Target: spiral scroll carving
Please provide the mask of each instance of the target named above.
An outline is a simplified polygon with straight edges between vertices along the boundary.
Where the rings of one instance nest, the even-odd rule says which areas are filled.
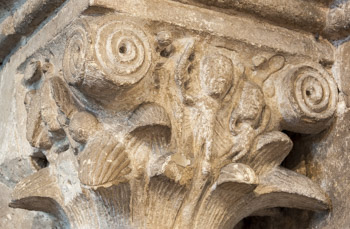
[[[337,88],[334,82],[326,72],[321,72],[309,67],[305,67],[300,69],[297,73],[295,77],[294,84],[294,90],[295,98],[301,110],[307,117],[321,119],[326,119],[333,115],[336,105],[337,98],[336,96],[337,92]]]
[[[147,37],[143,31],[133,24],[119,21],[113,21],[101,27],[97,32],[95,48],[97,58],[104,71],[110,76],[110,80],[116,84],[121,85],[126,85],[138,82],[147,72],[151,63],[151,48]]]
[[[107,96],[103,94],[112,95],[116,91],[118,86],[126,86],[134,84],[140,81],[147,73],[151,65],[152,52],[148,37],[142,29],[130,22],[121,21],[115,17],[102,20],[98,23],[99,26],[90,26],[89,21],[82,19],[77,21],[70,29],[68,34],[68,40],[65,49],[63,61],[64,77],[69,84],[79,87],[80,91],[91,96],[96,97]]]
[[[89,36],[88,30],[83,22],[80,21],[74,25],[74,27],[69,31],[71,31],[68,35],[69,38],[66,45],[63,61],[63,66],[64,76],[67,82],[74,85],[81,83],[84,78],[85,74],[85,60],[89,53],[91,40]]]
[[[280,108],[284,121],[283,127],[289,130],[304,133],[313,133],[318,132],[326,127],[329,120],[332,118],[335,111],[338,99],[338,93],[336,84],[333,78],[329,75],[327,71],[317,65],[309,63],[286,68],[286,73],[280,83],[278,96],[280,103]]]

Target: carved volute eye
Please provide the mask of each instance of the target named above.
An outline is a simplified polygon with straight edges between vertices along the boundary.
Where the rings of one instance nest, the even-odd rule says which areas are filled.
[[[295,77],[294,82],[294,92],[295,98],[301,110],[308,118],[313,119],[326,119],[333,115],[336,107],[337,99],[337,89],[336,85],[334,81],[330,75],[324,71],[320,72],[315,69],[309,67],[305,67],[300,69]]]
[[[280,108],[283,118],[283,128],[292,131],[304,133],[316,133],[323,129],[327,126],[329,120],[333,117],[338,99],[337,93],[338,95],[337,87],[333,79],[326,71],[319,67],[310,64],[292,67],[289,66],[286,70],[288,72],[281,79],[278,96],[279,100]]]
[[[200,75],[202,88],[204,89],[207,94],[213,97],[220,97],[226,94],[229,89],[232,85],[233,81],[234,68],[231,59],[223,55],[219,54],[212,55],[206,56],[201,60],[201,70]]]
[[[326,114],[322,114],[322,111],[325,111],[328,107],[331,98],[329,86],[325,78],[318,76],[312,73],[302,73],[298,75],[295,83],[296,85],[294,89],[295,91],[296,98],[298,102],[302,107],[306,111],[310,113],[316,113],[312,115],[314,116],[318,114],[321,116],[326,116]]]
[[[140,27],[131,22],[122,21],[118,18],[114,17],[107,17],[98,22],[96,27],[89,19],[81,19],[74,23],[69,29],[63,61],[63,72],[67,83],[79,89],[79,91],[88,96],[100,100],[106,100],[111,99],[123,88],[131,86],[139,82],[148,72],[151,66],[152,52],[150,45],[149,39],[144,30]]]
[[[142,29],[133,24],[119,21],[113,21],[106,24],[97,31],[95,50],[98,62],[107,75],[108,80],[117,85],[125,85],[134,84],[144,77],[148,71],[151,64],[151,50],[148,38]]]
[[[72,27],[68,36],[68,41],[66,45],[63,61],[63,65],[64,75],[66,80],[69,84],[76,85],[81,83],[85,75],[85,62],[89,54],[90,44],[90,39],[88,31],[86,24],[81,21],[80,20],[77,24]]]

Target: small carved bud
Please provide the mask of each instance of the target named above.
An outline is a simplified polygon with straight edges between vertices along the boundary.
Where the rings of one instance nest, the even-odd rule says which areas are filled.
[[[259,56],[254,56],[252,59],[253,66],[255,67],[259,67],[267,61],[267,60],[264,56],[258,55]]]
[[[94,134],[98,128],[99,123],[97,119],[91,114],[87,112],[78,112],[73,115],[69,125],[69,131],[73,139],[78,142],[85,143],[89,137],[90,136]]]
[[[171,44],[172,42],[172,36],[170,32],[168,31],[162,31],[158,33],[157,34],[157,38],[156,38],[159,44],[159,45],[163,46],[167,46]]]
[[[42,67],[42,72],[45,74],[53,74],[54,72],[54,68],[53,64],[49,62],[45,62]]]

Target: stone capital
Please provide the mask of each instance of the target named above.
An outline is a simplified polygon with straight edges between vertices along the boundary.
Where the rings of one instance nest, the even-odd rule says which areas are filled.
[[[281,23],[294,24],[301,29],[293,30],[288,27],[220,10],[238,9],[245,13],[255,10],[262,15],[273,1],[242,1],[241,5],[228,1],[211,1],[203,7],[204,1],[136,0],[71,0],[62,6],[57,15],[32,37],[15,58],[21,62],[15,69],[23,75],[22,84],[26,93],[24,100],[27,115],[26,138],[30,145],[32,162],[37,171],[19,182],[14,189],[11,207],[48,212],[55,216],[68,228],[232,228],[243,218],[274,207],[283,207],[322,211],[329,209],[331,204],[326,192],[308,177],[280,166],[293,148],[293,140],[285,133],[317,134],[332,126],[338,104],[338,88],[332,72],[334,57],[334,46],[326,39],[316,39],[313,34],[305,32],[310,26],[327,34],[324,26],[327,20],[323,10],[328,1],[315,1],[309,3],[282,1],[281,5],[291,5],[289,13],[268,11],[267,20],[273,17],[281,18]],[[316,13],[291,19],[304,5]],[[302,25],[306,19],[311,22],[306,26]],[[254,10],[254,3],[261,7]]]

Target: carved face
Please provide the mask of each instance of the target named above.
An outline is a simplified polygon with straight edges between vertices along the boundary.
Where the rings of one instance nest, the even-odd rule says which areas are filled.
[[[159,28],[154,24],[125,16],[108,15],[96,17],[86,17],[77,21],[69,28],[63,58],[63,76],[50,73],[43,75],[37,89],[28,93],[26,102],[28,115],[27,138],[32,146],[46,154],[52,166],[39,171],[41,179],[46,179],[56,194],[37,193],[55,201],[60,205],[75,228],[87,226],[94,228],[100,222],[109,222],[116,226],[119,218],[127,226],[160,225],[164,228],[223,228],[230,227],[242,218],[261,208],[292,205],[304,208],[319,209],[327,208],[327,199],[320,190],[305,177],[278,167],[291,149],[292,143],[288,136],[280,131],[284,129],[304,133],[316,133],[326,127],[333,115],[337,100],[337,89],[331,76],[321,66],[302,62],[284,66],[286,58],[271,54],[253,67],[237,52],[218,44],[216,40],[193,32],[179,33],[170,25]],[[60,173],[70,174],[70,179],[75,181],[73,196],[67,197],[61,185],[69,182]],[[16,191],[20,203],[25,191],[20,188]],[[65,170],[66,157],[71,161],[70,173]],[[73,209],[72,204],[87,210],[79,213]],[[88,217],[89,211],[96,211],[96,219]],[[312,191],[302,188],[306,185],[314,187]],[[285,202],[285,195],[289,195],[290,201]],[[78,217],[84,218],[86,222],[79,222]],[[90,209],[89,205],[97,205],[96,209]],[[165,214],[157,218],[156,214]]]

